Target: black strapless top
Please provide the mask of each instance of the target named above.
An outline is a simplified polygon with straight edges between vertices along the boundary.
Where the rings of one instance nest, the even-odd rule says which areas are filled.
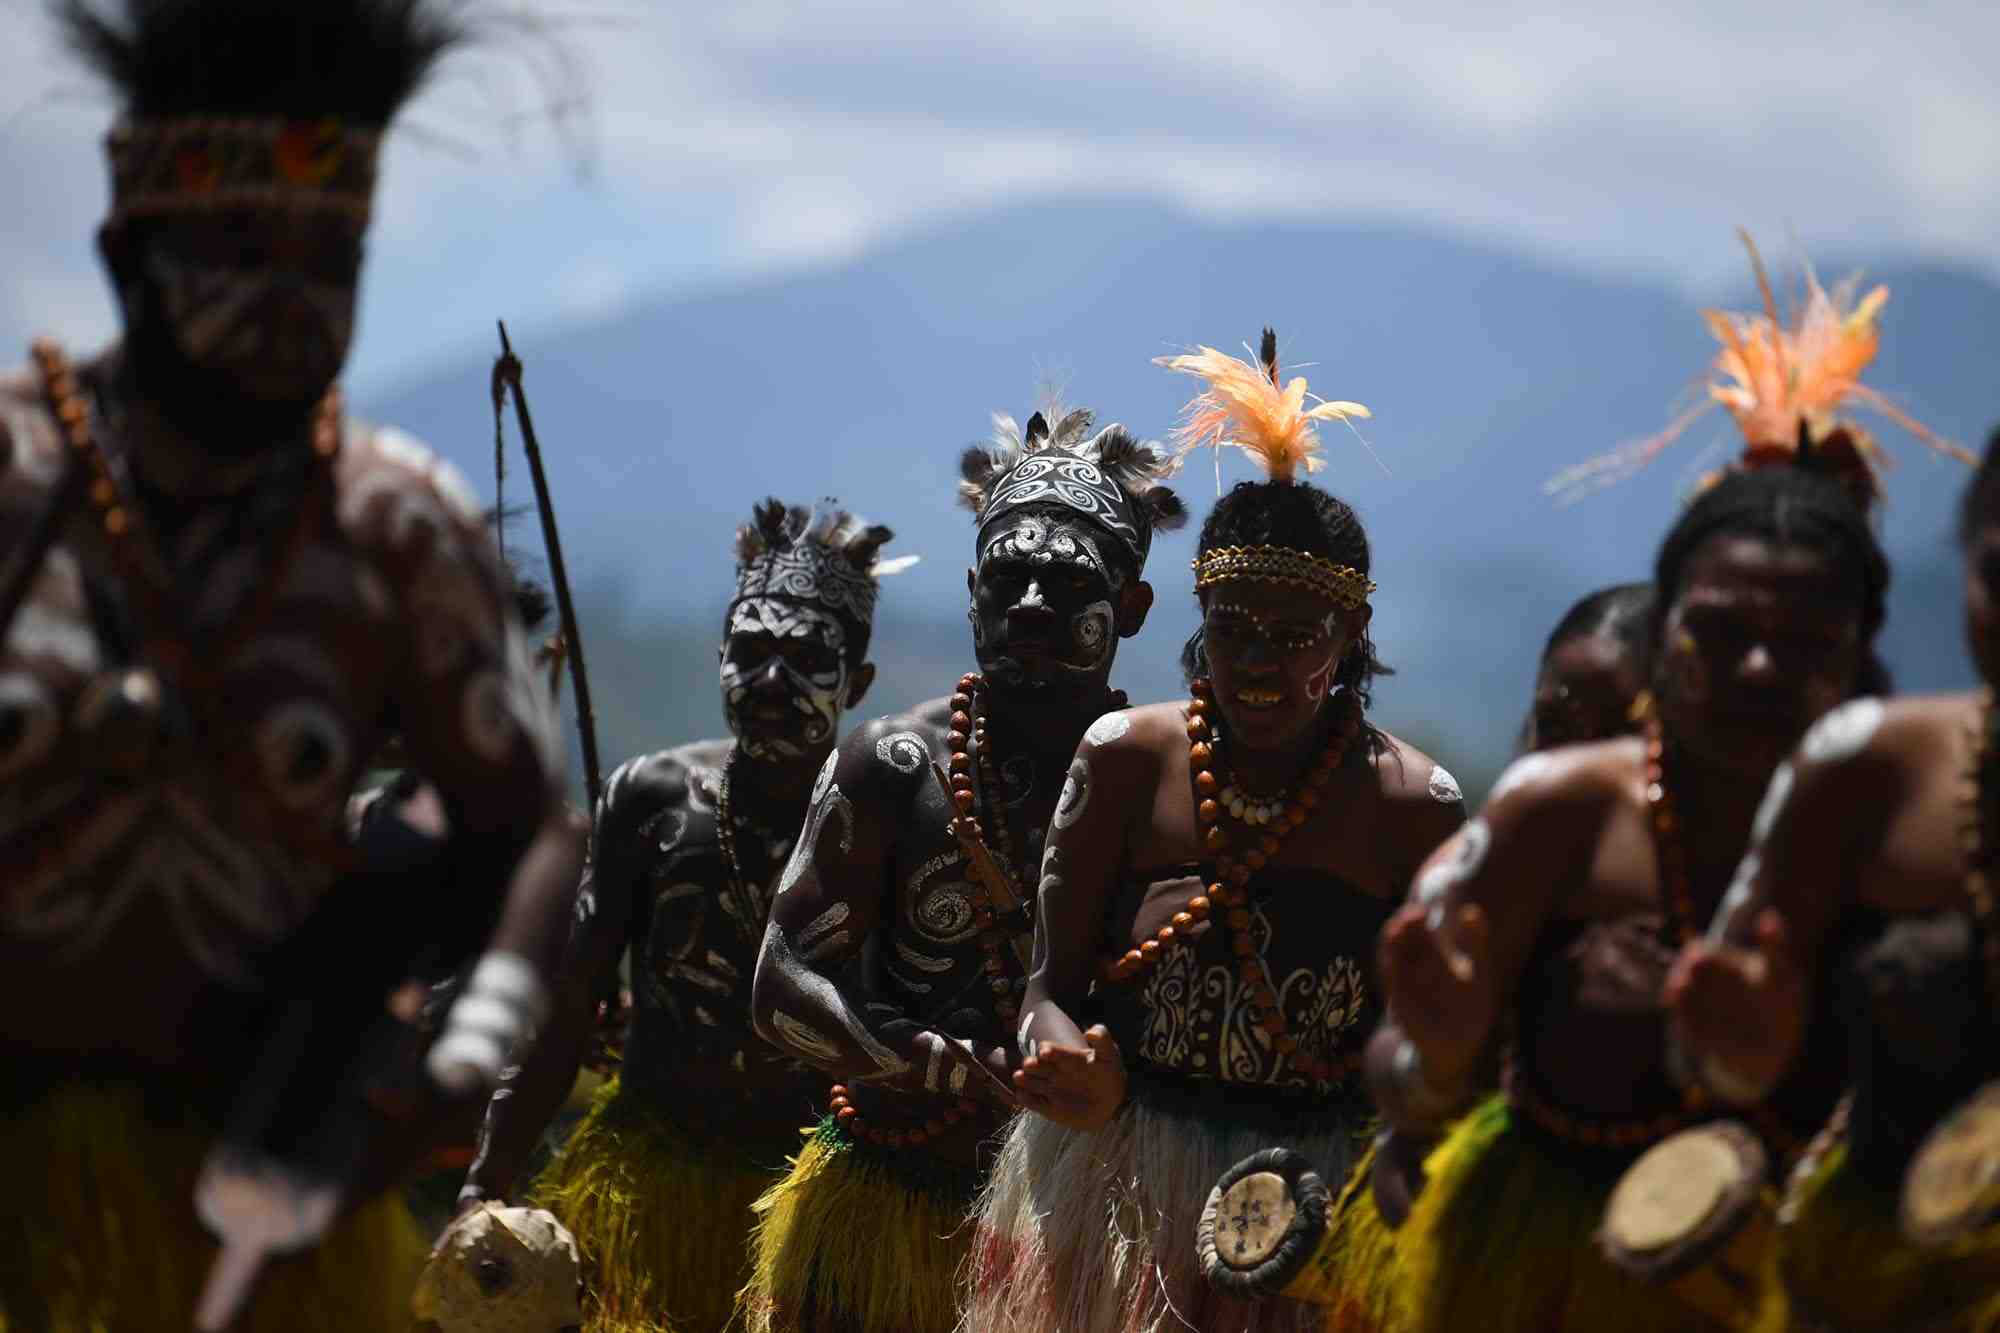
[[[1276,865],[1250,880],[1250,939],[1264,977],[1279,997],[1287,1033],[1338,1071],[1330,1082],[1314,1084],[1282,1057],[1268,1032],[1250,1020],[1251,990],[1243,981],[1231,941],[1236,932],[1212,919],[1198,924],[1166,950],[1161,960],[1132,981],[1099,987],[1093,1010],[1108,1025],[1135,1075],[1241,1084],[1268,1091],[1322,1094],[1337,1088],[1359,1089],[1358,1058],[1380,1017],[1381,1003],[1374,965],[1377,936],[1398,902],[1362,892],[1337,875]],[[1151,938],[1213,879],[1213,865],[1193,863],[1129,873],[1107,921],[1130,923],[1125,930],[1100,942],[1113,957]]]

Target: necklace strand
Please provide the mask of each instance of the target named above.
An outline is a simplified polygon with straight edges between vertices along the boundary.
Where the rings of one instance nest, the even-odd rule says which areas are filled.
[[[333,477],[332,462],[339,452],[340,398],[337,386],[329,388],[316,409],[312,434],[315,475],[269,570],[258,582],[246,607],[222,627],[216,642],[195,646],[179,612],[170,565],[148,536],[142,514],[123,495],[100,444],[91,429],[91,414],[68,356],[54,340],[40,339],[32,347],[47,402],[74,457],[72,465],[86,468],[85,495],[110,546],[113,560],[136,588],[145,611],[147,648],[151,657],[181,681],[213,687],[219,666],[267,624],[291,569],[309,541]]]
[[[1349,694],[1340,694],[1329,739],[1295,795],[1266,820],[1249,820],[1222,799],[1227,789],[1214,772],[1218,738],[1209,718],[1215,707],[1209,681],[1200,679],[1192,683],[1186,726],[1197,819],[1206,849],[1215,855],[1216,877],[1152,938],[1101,965],[1100,976],[1109,983],[1128,983],[1159,962],[1170,949],[1193,942],[1195,924],[1212,919],[1226,931],[1240,980],[1251,996],[1250,1020],[1263,1030],[1283,1062],[1313,1082],[1330,1082],[1359,1057],[1342,1057],[1338,1063],[1305,1050],[1289,1030],[1280,1001],[1252,937],[1247,885],[1281,848],[1288,836],[1308,821],[1360,729],[1359,710]],[[1222,821],[1226,814],[1255,839],[1238,857]]]

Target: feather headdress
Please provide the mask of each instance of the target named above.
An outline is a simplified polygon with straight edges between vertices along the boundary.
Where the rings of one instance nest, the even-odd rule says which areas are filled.
[[[1306,378],[1299,376],[1282,382],[1278,361],[1275,331],[1265,328],[1259,352],[1259,365],[1203,345],[1195,353],[1156,358],[1155,364],[1204,379],[1208,387],[1187,405],[1183,422],[1173,433],[1181,455],[1203,447],[1237,447],[1251,455],[1273,481],[1293,481],[1300,466],[1310,474],[1324,466],[1315,422],[1370,418],[1370,410],[1356,402],[1323,400],[1309,394]]]
[[[1023,429],[1011,416],[995,413],[991,440],[963,451],[957,497],[982,529],[1008,511],[1028,503],[1068,507],[1117,537],[1142,570],[1154,531],[1175,529],[1186,520],[1185,506],[1173,490],[1160,481],[1175,469],[1167,452],[1114,423],[1091,435],[1095,417],[1090,410],[1053,407],[1033,414]]]
[[[1718,404],[1729,412],[1746,441],[1739,468],[1798,462],[1817,454],[1821,465],[1850,479],[1867,497],[1879,494],[1878,473],[1891,462],[1861,427],[1835,415],[1850,404],[1864,405],[1906,430],[1937,451],[1971,464],[1976,461],[1966,450],[1936,435],[1859,378],[1879,349],[1878,316],[1890,297],[1888,287],[1879,284],[1857,299],[1858,281],[1849,279],[1824,289],[1808,264],[1805,274],[1805,298],[1788,327],[1780,318],[1769,277],[1751,236],[1740,230],[1762,298],[1761,312],[1702,311],[1707,326],[1719,344],[1702,400],[1654,436],[1562,471],[1544,489],[1566,503],[1631,474],[1650,462]]]
[[[882,560],[878,553],[893,537],[893,531],[830,504],[821,510],[787,504],[774,497],[757,504],[750,521],[738,527],[735,543],[738,571],[737,602],[747,597],[767,596],[820,604],[864,626],[871,620],[877,592],[875,579],[901,572],[921,559],[915,555]]]

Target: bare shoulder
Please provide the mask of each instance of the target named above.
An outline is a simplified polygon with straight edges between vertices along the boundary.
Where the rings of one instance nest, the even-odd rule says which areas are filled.
[[[617,766],[606,781],[599,802],[598,817],[599,841],[614,844],[661,812],[687,804],[693,770],[684,756],[685,746],[637,756]]]
[[[1807,731],[1799,744],[1796,761],[1802,770],[1837,770],[1847,768],[1877,771],[1883,766],[1933,762],[1941,755],[1954,753],[1979,722],[1979,695],[1969,693],[1886,699],[1863,697],[1844,703],[1820,717]]]
[[[1371,759],[1384,800],[1392,806],[1408,805],[1420,809],[1437,806],[1462,807],[1463,797],[1458,782],[1447,768],[1410,743],[1383,731],[1384,747]]]
[[[947,730],[953,709],[950,696],[940,696],[915,705],[906,711],[906,716],[940,732]]]
[[[1144,780],[1144,775],[1157,770],[1166,757],[1179,755],[1184,763],[1189,743],[1187,703],[1172,700],[1103,714],[1086,729],[1078,750],[1079,759],[1086,757],[1101,779],[1122,774],[1130,780]]]
[[[350,418],[344,422],[340,453],[335,470],[336,513],[343,531],[365,548],[389,549],[410,553],[458,551],[466,542],[486,542],[480,502],[461,472],[413,437],[393,427],[367,423]]]
[[[822,784],[836,774],[846,794],[876,794],[886,798],[892,793],[905,792],[915,784],[933,782],[929,766],[947,761],[949,749],[946,737],[950,712],[937,722],[930,719],[928,704],[916,710],[882,715],[862,723],[851,731],[829,758]]]
[[[1481,812],[1482,819],[1532,823],[1550,815],[1570,821],[1581,815],[1605,816],[1622,803],[1636,797],[1645,765],[1645,746],[1641,738],[1627,736],[1534,752],[1517,758],[1497,779]]]

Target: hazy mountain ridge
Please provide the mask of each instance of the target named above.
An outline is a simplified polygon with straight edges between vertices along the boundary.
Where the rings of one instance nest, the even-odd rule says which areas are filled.
[[[1151,436],[1164,434],[1193,386],[1147,359],[1200,341],[1233,349],[1269,321],[1319,393],[1367,402],[1377,413],[1364,432],[1388,473],[1341,427],[1324,432],[1330,466],[1318,478],[1361,509],[1374,541],[1377,643],[1399,673],[1379,689],[1379,716],[1460,769],[1470,791],[1500,763],[1520,717],[1539,643],[1561,608],[1591,586],[1644,574],[1687,481],[1734,438],[1725,416],[1714,412],[1649,473],[1564,510],[1538,491],[1557,468],[1659,428],[1695,384],[1712,349],[1693,304],[1663,289],[1575,273],[1459,240],[1367,225],[1217,228],[1124,206],[1082,204],[1018,209],[831,270],[642,308],[555,340],[515,326],[585,614],[606,752],[617,755],[720,728],[713,675],[715,634],[730,585],[729,533],[764,493],[800,500],[830,493],[898,530],[890,552],[922,552],[926,562],[886,586],[875,654],[884,671],[867,712],[942,693],[969,658],[962,611],[970,518],[952,505],[957,455],[997,408],[1025,416],[1044,376],[1066,378],[1074,399]],[[1991,386],[2000,337],[2000,289],[1976,276],[1932,267],[1884,268],[1871,275],[1892,286],[1882,354],[1870,379],[1938,430],[1976,449],[2000,408]],[[1969,679],[1958,637],[1951,509],[1966,473],[1887,427],[1880,435],[1899,460],[1883,531],[1900,571],[1885,642],[1905,687],[1935,688]],[[1196,523],[1157,541],[1150,575],[1161,597],[1145,633],[1124,648],[1118,677],[1137,699],[1178,691],[1177,650],[1194,623],[1186,562],[1216,483],[1206,457],[1181,477]],[[491,489],[486,359],[475,357],[365,405],[430,441]],[[529,496],[517,453],[509,499]],[[1251,474],[1234,458],[1224,460],[1224,484]]]

